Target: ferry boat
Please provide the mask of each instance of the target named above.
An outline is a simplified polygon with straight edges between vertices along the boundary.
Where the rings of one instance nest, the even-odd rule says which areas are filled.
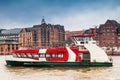
[[[16,66],[72,66],[83,67],[87,66],[85,67],[94,66],[112,66],[112,62],[104,51],[105,50],[102,50],[98,45],[97,47],[96,41],[95,41],[91,38],[95,35],[75,35],[77,36],[73,36],[74,45],[71,47],[60,47],[56,48],[40,49],[35,49],[19,50],[15,50],[12,52],[12,56],[14,56],[10,59],[6,59],[6,61],[7,65]]]

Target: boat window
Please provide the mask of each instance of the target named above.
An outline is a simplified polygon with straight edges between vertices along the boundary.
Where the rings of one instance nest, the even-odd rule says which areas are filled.
[[[18,52],[17,54],[17,57],[20,58],[21,58],[21,56]]]
[[[24,53],[26,56],[28,59],[28,55],[25,53]]]
[[[97,43],[93,42],[91,43],[95,44]]]
[[[38,54],[34,54],[33,57],[35,58],[39,58],[39,55]]]
[[[51,54],[46,54],[46,58],[51,58]]]
[[[63,58],[63,54],[58,54],[58,58]]]
[[[43,53],[39,55],[41,59],[42,58],[45,58],[45,54]]]
[[[30,58],[34,57],[31,55],[33,54],[28,53],[27,56]]]
[[[84,44],[84,42],[80,42],[80,44]]]
[[[63,54],[62,53],[54,54],[56,53],[52,54],[45,54],[43,53],[38,55],[36,54],[37,57],[43,58],[47,57],[45,58],[63,58]]]
[[[56,55],[54,54],[52,54],[53,59]]]
[[[57,57],[57,54],[52,54],[52,57],[55,58]]]
[[[17,57],[18,56],[14,53],[13,52],[13,57]]]
[[[83,56],[83,55],[79,53],[78,55],[82,60]]]
[[[27,57],[25,53],[22,53],[21,56],[22,58],[26,58]]]

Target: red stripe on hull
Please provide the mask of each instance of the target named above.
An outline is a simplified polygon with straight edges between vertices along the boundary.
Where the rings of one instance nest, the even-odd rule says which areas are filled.
[[[79,54],[82,54],[80,53],[79,52],[77,48],[71,48],[71,50],[75,53],[76,57],[76,61],[81,61],[81,57],[80,59]]]
[[[39,50],[15,50],[11,52],[14,53],[20,53],[18,54],[27,53],[38,54]]]

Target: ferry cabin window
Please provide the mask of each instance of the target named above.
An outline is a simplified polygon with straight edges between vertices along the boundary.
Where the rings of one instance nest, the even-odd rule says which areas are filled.
[[[17,54],[17,57],[20,58],[21,58],[21,56],[18,52]]]
[[[51,57],[54,58],[63,58],[63,54],[61,53],[57,54],[51,54]]]
[[[91,43],[95,44],[97,43],[93,42]]]
[[[17,54],[13,53],[13,55],[12,53],[13,57],[17,57]]]
[[[57,54],[52,54],[52,58],[56,58],[57,56]]]
[[[85,42],[88,43],[88,41]]]
[[[21,58],[26,58],[27,57],[25,53],[22,53],[21,56]]]
[[[39,55],[37,54],[33,54],[34,59],[35,58],[39,58]]]
[[[51,58],[51,54],[46,54],[46,58]]]
[[[45,58],[45,54],[44,53],[40,53],[42,54],[39,54],[40,58]]]
[[[63,54],[62,53],[58,54],[48,54],[43,53],[39,54],[40,56],[38,57],[43,58],[63,58]]]
[[[29,53],[25,54],[27,53],[22,53],[17,56],[20,58],[39,58],[39,55],[37,54],[33,54]]]
[[[63,54],[58,54],[58,58],[63,58]]]
[[[83,58],[83,54],[79,53],[78,56],[82,59]]]
[[[29,53],[27,54],[29,58],[32,58],[33,57],[32,54]]]
[[[13,54],[13,57],[24,58],[40,58],[38,57],[43,58],[63,58],[63,54],[62,53],[54,54],[47,54],[43,53],[39,54],[35,54],[27,53],[28,54],[24,53],[20,53],[22,54],[16,53],[18,54]]]
[[[80,44],[84,44],[84,42],[80,42]]]

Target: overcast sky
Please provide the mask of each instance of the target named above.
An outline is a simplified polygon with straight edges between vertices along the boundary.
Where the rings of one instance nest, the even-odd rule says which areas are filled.
[[[120,24],[120,0],[0,0],[0,28],[7,28],[5,29],[18,28],[31,27],[34,25],[41,24],[41,19],[44,17],[46,21],[46,23],[56,24],[60,24],[65,26],[65,30],[78,30],[85,29],[96,26],[99,26],[99,24],[104,24],[107,19],[110,19],[118,21]]]

